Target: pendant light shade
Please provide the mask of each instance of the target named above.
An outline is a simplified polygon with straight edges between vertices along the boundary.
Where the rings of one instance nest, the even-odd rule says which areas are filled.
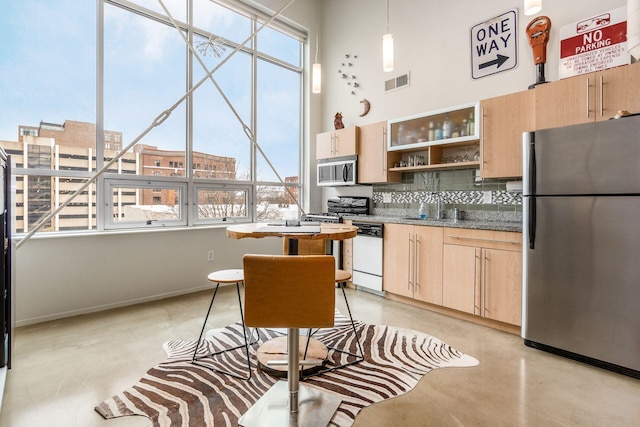
[[[393,36],[389,30],[389,0],[387,0],[387,34],[383,35],[383,40],[382,44],[383,52],[383,71],[388,72],[392,71],[394,67],[394,49]]]
[[[312,93],[317,94],[321,93],[321,82],[322,78],[321,73],[321,65],[318,61],[319,44],[320,32],[320,21],[319,23],[320,12],[319,8],[320,4],[319,0],[316,4],[316,29],[315,52],[315,60],[312,66],[311,85],[312,83]]]
[[[383,37],[382,48],[383,46],[383,71],[388,72],[393,71],[394,67],[394,55],[393,34],[385,34]]]
[[[542,7],[542,0],[524,0],[524,14],[527,15],[533,15],[541,11]]]
[[[319,63],[314,63],[312,69],[312,92],[315,93],[320,93],[321,91],[321,64]]]

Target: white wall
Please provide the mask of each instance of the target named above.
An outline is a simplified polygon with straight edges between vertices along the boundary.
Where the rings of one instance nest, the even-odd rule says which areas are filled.
[[[322,61],[324,75],[322,125],[324,131],[333,129],[333,116],[338,110],[343,113],[345,126],[358,125],[415,114],[524,90],[536,80],[535,68],[525,29],[534,16],[525,16],[522,11],[524,0],[466,0],[444,1],[390,0],[390,31],[395,37],[395,70],[389,73],[382,72],[382,36],[386,31],[386,0],[323,0]],[[513,9],[518,9],[518,66],[512,70],[475,80],[471,76],[470,29],[475,25]],[[547,15],[553,23],[547,50],[546,79],[552,81],[558,78],[559,30],[563,25],[625,5],[625,0],[543,0],[543,10],[535,16]],[[361,85],[356,96],[349,94],[350,89],[340,77],[338,71],[346,53],[359,55],[352,68]],[[410,87],[385,94],[383,82],[408,71],[412,74]],[[363,110],[359,101],[366,97],[371,103],[371,112],[363,118],[358,116]]]
[[[386,33],[387,0],[323,0],[323,21],[321,31],[321,60],[323,68],[323,97],[321,123],[322,132],[332,130],[335,112],[342,112],[345,126],[360,125],[422,113],[525,90],[536,81],[536,69],[526,33],[526,27],[535,17],[543,15],[550,17],[552,26],[547,47],[546,81],[558,80],[559,52],[559,29],[566,24],[626,5],[625,0],[544,0],[542,12],[533,16],[525,16],[523,12],[523,0],[464,0],[446,1],[390,0],[390,32],[394,35],[395,65],[393,72],[384,73],[382,69],[382,35]],[[476,25],[517,8],[518,65],[515,69],[473,80],[471,66],[471,28]],[[322,187],[323,206],[328,197],[338,195],[372,197],[372,186]],[[384,94],[384,81],[410,72],[410,86]],[[338,70],[347,71],[349,75],[356,75],[359,85],[356,95],[349,94],[352,89],[339,75]],[[363,118],[359,116],[364,110],[360,101],[365,98],[371,102],[371,112]],[[357,55],[352,67],[342,67],[346,54]]]
[[[282,253],[282,240],[277,238],[247,239],[236,240],[226,237],[225,228],[171,230],[48,238],[32,238],[18,249],[15,257],[16,267],[15,318],[18,326],[173,296],[205,289],[212,287],[206,277],[211,271],[228,268],[241,268],[243,254],[248,253]],[[214,250],[215,261],[207,262],[208,250]]]

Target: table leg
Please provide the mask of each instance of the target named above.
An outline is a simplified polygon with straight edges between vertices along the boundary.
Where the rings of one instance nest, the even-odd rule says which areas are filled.
[[[289,409],[291,413],[297,413],[298,409],[299,371],[299,328],[288,328],[288,371],[289,401]]]

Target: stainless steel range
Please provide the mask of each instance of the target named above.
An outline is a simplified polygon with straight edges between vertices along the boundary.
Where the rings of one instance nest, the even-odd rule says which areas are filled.
[[[329,198],[327,202],[327,212],[317,213],[309,213],[301,216],[301,221],[315,221],[329,223],[343,223],[343,216],[364,215],[368,215],[369,211],[369,197],[347,197],[341,196]],[[336,268],[342,268],[342,262],[341,258],[342,250],[342,241],[333,241],[328,245],[327,254],[332,254],[336,259]]]

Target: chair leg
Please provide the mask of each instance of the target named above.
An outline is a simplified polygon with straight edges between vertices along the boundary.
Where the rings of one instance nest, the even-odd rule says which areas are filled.
[[[211,353],[198,357],[197,352],[202,340],[207,321],[211,311],[220,283],[217,284],[204,321],[200,334],[192,359],[192,363],[198,366],[206,368],[212,371],[226,374],[244,380],[249,380],[252,374],[249,349],[249,346],[255,343],[259,340],[259,333],[255,342],[249,342],[253,337],[255,330],[251,334],[249,338],[247,338],[247,329],[244,322],[244,316],[240,292],[240,281],[236,285],[236,286],[240,310],[243,334],[244,340],[244,344]],[[225,352],[238,349],[244,347],[247,362],[248,374],[246,377],[233,372],[220,369],[201,363],[199,361],[206,358],[212,358],[212,357]]]
[[[355,360],[336,366],[329,368],[325,368],[305,376],[302,378],[306,378],[335,370],[359,363],[364,360],[364,353],[356,327],[351,313],[346,294],[344,287],[341,286],[342,291],[344,299],[347,309],[351,325],[351,328],[356,338],[356,342],[358,353],[352,353],[348,351],[339,349],[335,347],[327,346],[327,348],[346,355],[355,357]]]
[[[199,337],[193,354],[192,361],[195,361],[197,352],[202,340],[202,336],[203,336],[207,321],[215,299],[220,283],[217,283],[216,287],[213,294],[210,304],[207,311]]]
[[[251,366],[249,348],[249,342],[247,338],[247,332],[244,320],[244,314],[241,296],[240,289],[240,283],[236,283],[237,293],[239,306],[240,310],[242,327],[245,344],[245,351],[249,375],[247,379],[251,379],[251,370],[252,372]],[[254,336],[252,332],[250,339]]]
[[[353,332],[356,337],[356,341],[358,349],[360,354],[361,360],[364,360],[364,354],[360,340],[360,338],[355,327],[355,325],[349,305],[345,290],[345,286],[341,287],[343,295],[343,296],[350,320]]]

